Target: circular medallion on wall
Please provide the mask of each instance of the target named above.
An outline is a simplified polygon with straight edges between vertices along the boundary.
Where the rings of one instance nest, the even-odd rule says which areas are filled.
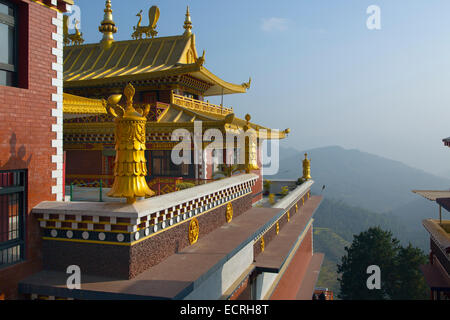
[[[226,219],[227,223],[230,223],[232,221],[233,217],[233,206],[231,202],[229,203],[228,204],[226,208]]]
[[[190,244],[192,245],[196,243],[198,241],[199,235],[199,223],[197,219],[198,218],[195,218],[191,220],[189,227],[188,235]]]

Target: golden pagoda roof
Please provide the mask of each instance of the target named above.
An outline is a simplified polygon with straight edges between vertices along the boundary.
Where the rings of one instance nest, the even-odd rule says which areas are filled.
[[[102,103],[102,100],[96,99],[91,99],[65,93],[63,95],[63,112],[66,114],[107,114],[106,110]]]
[[[204,56],[199,57],[195,45],[195,34],[185,35],[113,42],[109,48],[100,43],[82,45],[66,46],[64,50],[64,88],[101,85],[120,82],[141,81],[163,77],[187,74],[204,81],[211,85],[203,95],[207,96],[238,93],[245,93],[249,87],[250,83],[238,85],[226,82],[215,75],[203,66]]]

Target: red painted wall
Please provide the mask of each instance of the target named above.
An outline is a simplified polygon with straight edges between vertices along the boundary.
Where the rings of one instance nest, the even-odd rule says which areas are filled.
[[[7,299],[17,298],[17,282],[41,268],[40,240],[38,224],[30,214],[31,209],[42,201],[56,199],[52,192],[52,185],[56,185],[56,180],[52,178],[52,170],[56,170],[56,165],[52,163],[52,155],[56,153],[56,149],[52,148],[52,140],[56,138],[56,134],[52,132],[52,125],[57,122],[52,116],[52,109],[56,108],[56,103],[52,101],[52,94],[57,92],[52,85],[52,78],[56,78],[56,72],[52,70],[52,63],[56,62],[56,58],[52,54],[52,47],[56,47],[56,41],[52,40],[52,32],[56,32],[56,27],[52,25],[52,18],[56,18],[56,12],[42,5],[29,1],[15,1],[19,7],[20,22],[19,33],[19,84],[20,88],[0,86],[0,100],[2,104],[0,111],[0,170],[21,169],[28,169],[28,203],[26,225],[26,261],[22,263],[0,270],[0,293],[4,293]]]
[[[313,254],[312,241],[312,226],[303,240],[294,257],[291,261],[287,269],[280,280],[271,297],[270,300],[294,300],[299,290],[304,277]]]
[[[100,175],[103,173],[102,162],[102,151],[96,150],[91,151],[81,150],[66,150],[66,175],[80,174],[81,175]]]

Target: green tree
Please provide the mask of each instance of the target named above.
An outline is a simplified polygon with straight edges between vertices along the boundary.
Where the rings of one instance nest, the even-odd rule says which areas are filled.
[[[396,265],[396,283],[390,295],[392,299],[403,300],[421,299],[422,300],[429,299],[429,288],[428,288],[420,270],[419,271],[419,266],[427,263],[427,257],[420,249],[416,248],[410,244],[404,248],[400,248],[397,258]]]
[[[338,274],[342,274],[338,280],[340,284],[341,290],[339,298],[346,300],[383,300],[389,298],[389,289],[391,281],[392,270],[394,269],[394,263],[399,247],[399,241],[392,238],[392,233],[383,230],[378,228],[372,228],[355,236],[350,248],[345,246],[346,255],[342,257],[341,264],[338,264]],[[381,290],[369,290],[367,287],[367,280],[370,275],[367,274],[367,268],[372,265],[376,265],[380,267],[381,271]]]
[[[345,248],[346,253],[341,260],[341,264],[338,264],[338,273],[342,275],[338,280],[340,284],[341,290],[339,297],[346,300],[375,300],[398,299],[404,300],[427,299],[427,289],[422,275],[419,269],[419,265],[426,263],[426,257],[421,250],[410,245],[405,248],[400,245],[398,240],[394,238],[390,231],[385,231],[378,227],[369,229],[355,236],[350,248]],[[381,289],[370,290],[367,286],[367,280],[371,275],[367,273],[367,268],[372,265],[379,266],[381,271]]]

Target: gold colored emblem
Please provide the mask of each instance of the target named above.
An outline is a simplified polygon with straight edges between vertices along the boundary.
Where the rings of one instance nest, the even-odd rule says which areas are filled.
[[[276,234],[278,235],[280,230],[279,223],[280,222],[277,222],[276,227]]]
[[[198,240],[199,236],[199,223],[197,219],[198,218],[195,218],[191,220],[189,227],[189,232],[188,237],[189,235],[189,241],[191,245],[195,244]]]
[[[231,202],[227,204],[226,213],[226,219],[227,223],[230,223],[232,221],[233,217],[233,207]]]
[[[263,236],[261,239],[260,248],[261,246],[261,252],[264,252],[265,248],[265,241]]]

